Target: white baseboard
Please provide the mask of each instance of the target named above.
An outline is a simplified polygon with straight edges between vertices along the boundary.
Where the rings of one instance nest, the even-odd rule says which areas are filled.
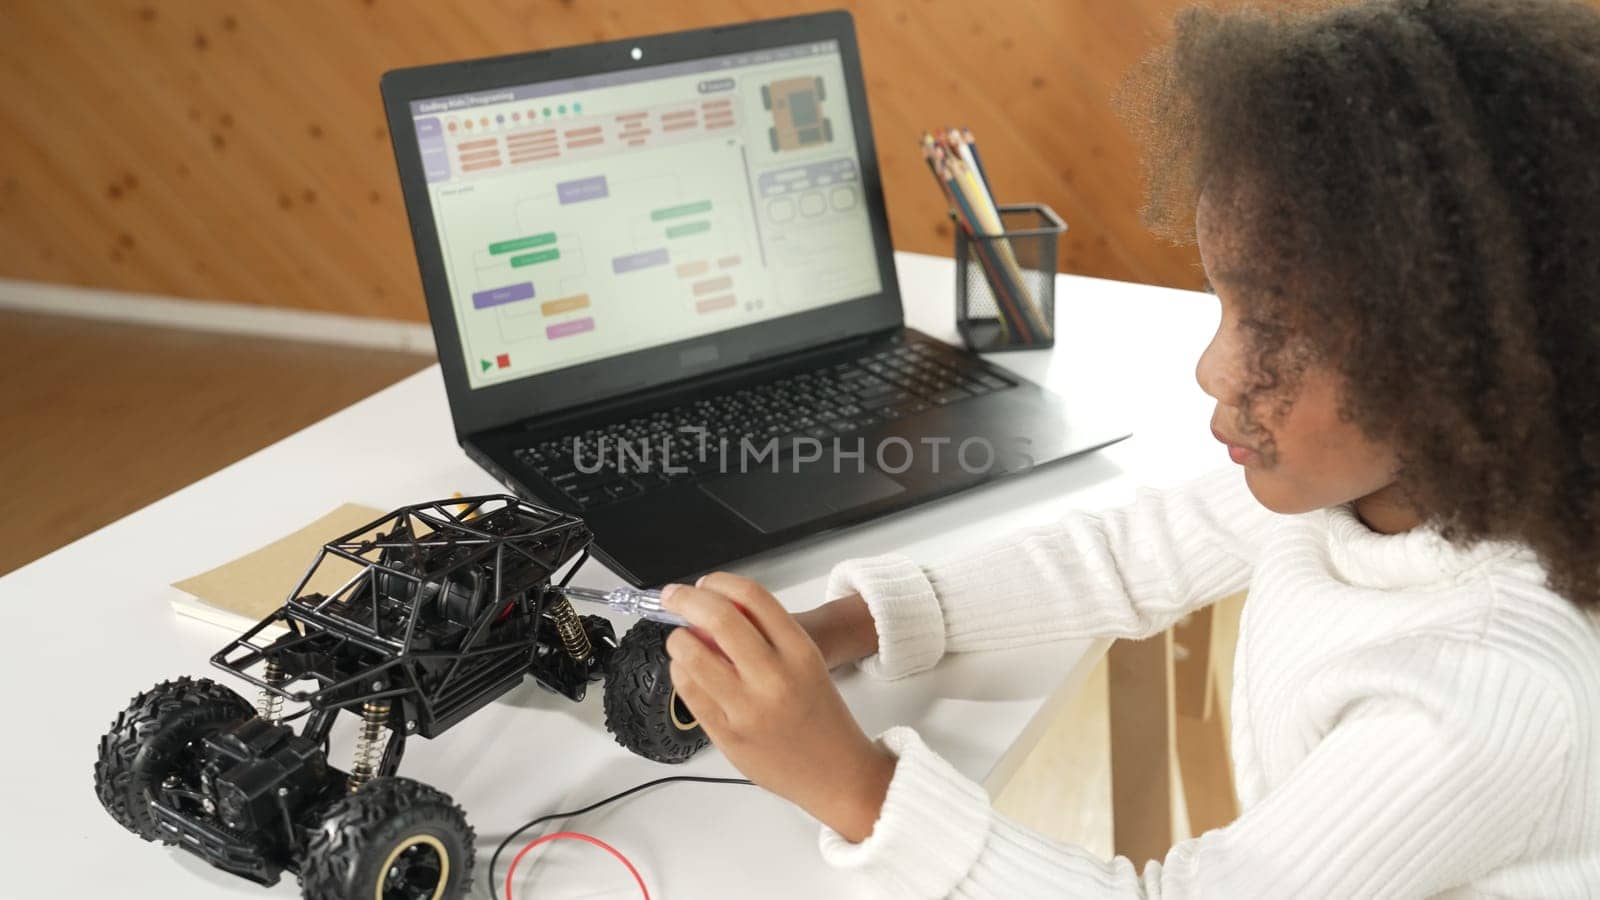
[[[389,350],[433,354],[435,350],[431,329],[425,325],[393,320],[343,315],[323,312],[179,298],[0,278],[0,308],[146,325]]]

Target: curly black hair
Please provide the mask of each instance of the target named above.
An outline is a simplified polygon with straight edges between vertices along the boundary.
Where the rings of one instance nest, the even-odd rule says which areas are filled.
[[[1583,606],[1600,609],[1600,87],[1600,9],[1567,0],[1370,0],[1360,3],[1274,3],[1272,9],[1188,10],[1178,17],[1175,41],[1149,57],[1125,85],[1122,103],[1146,149],[1147,223],[1177,242],[1193,241],[1195,208],[1201,192],[1234,198],[1225,207],[1254,253],[1246,309],[1258,378],[1247,406],[1283,410],[1299,373],[1314,361],[1333,367],[1344,379],[1341,413],[1371,438],[1395,448],[1402,463],[1400,485],[1418,512],[1455,544],[1509,539],[1537,552],[1552,590]]]

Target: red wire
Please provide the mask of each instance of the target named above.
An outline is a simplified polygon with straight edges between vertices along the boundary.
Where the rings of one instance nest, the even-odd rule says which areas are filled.
[[[544,835],[524,845],[514,857],[507,871],[505,892],[506,900],[512,900],[513,874],[518,863],[533,848],[543,843],[559,839],[573,839],[583,841],[601,848],[609,853],[622,863],[632,875],[638,885],[645,900],[650,900],[650,895],[641,875],[631,862],[619,851],[609,844],[593,836],[576,832],[564,831]]]

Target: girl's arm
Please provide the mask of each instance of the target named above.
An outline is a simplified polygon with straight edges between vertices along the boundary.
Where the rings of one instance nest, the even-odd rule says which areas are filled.
[[[1571,836],[1554,833],[1552,810],[1582,760],[1571,746],[1580,716],[1574,695],[1520,658],[1522,642],[1489,643],[1473,628],[1417,633],[1322,663],[1300,700],[1311,724],[1278,737],[1298,744],[1258,768],[1284,770],[1235,823],[1174,846],[1164,859],[1139,868],[1125,857],[1108,862],[1020,827],[994,811],[983,789],[951,768],[907,728],[894,728],[872,741],[851,717],[811,639],[768,591],[748,579],[719,573],[664,593],[663,604],[692,623],[667,637],[672,682],[718,748],[749,778],[802,807],[824,825],[820,846],[828,863],[854,873],[866,896],[893,898],[1144,898],[1421,897],[1459,887],[1523,857],[1550,854]],[[1526,875],[1519,896],[1581,895],[1578,870],[1552,871],[1535,881]]]
[[[908,728],[890,729],[879,740],[898,760],[871,835],[856,844],[825,827],[820,846],[830,864],[856,872],[868,896],[904,898],[1249,898],[1322,897],[1405,898],[1429,896],[1460,886],[1560,839],[1543,824],[1575,760],[1568,758],[1573,714],[1568,701],[1529,671],[1472,643],[1422,638],[1333,672],[1324,693],[1332,724],[1285,781],[1230,825],[1176,844],[1164,858],[1138,867],[1126,857],[1104,862],[1088,852],[1029,831],[993,811],[982,788],[953,770]],[[1577,883],[1549,881],[1531,892],[1551,897],[1580,889]]]
[[[867,658],[878,652],[878,637],[870,609],[860,594],[853,593],[829,601],[815,608],[794,614],[795,620],[801,625],[817,646],[829,669]]]
[[[843,599],[797,617],[823,649],[830,665],[864,656],[862,668],[883,678],[901,677],[931,667],[944,653],[1004,648],[1045,641],[1090,637],[1142,637],[1161,632],[1188,611],[1246,588],[1257,549],[1275,517],[1250,495],[1241,469],[1230,467],[1169,490],[1142,490],[1132,505],[1096,514],[1072,513],[1050,526],[1026,530],[958,559],[923,567],[898,554],[849,561],[836,566],[829,579],[828,596]]]

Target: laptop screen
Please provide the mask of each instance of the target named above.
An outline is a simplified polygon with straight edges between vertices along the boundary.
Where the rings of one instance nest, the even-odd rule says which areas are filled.
[[[470,386],[475,389],[873,295],[883,290],[837,41],[824,41],[410,102]]]

